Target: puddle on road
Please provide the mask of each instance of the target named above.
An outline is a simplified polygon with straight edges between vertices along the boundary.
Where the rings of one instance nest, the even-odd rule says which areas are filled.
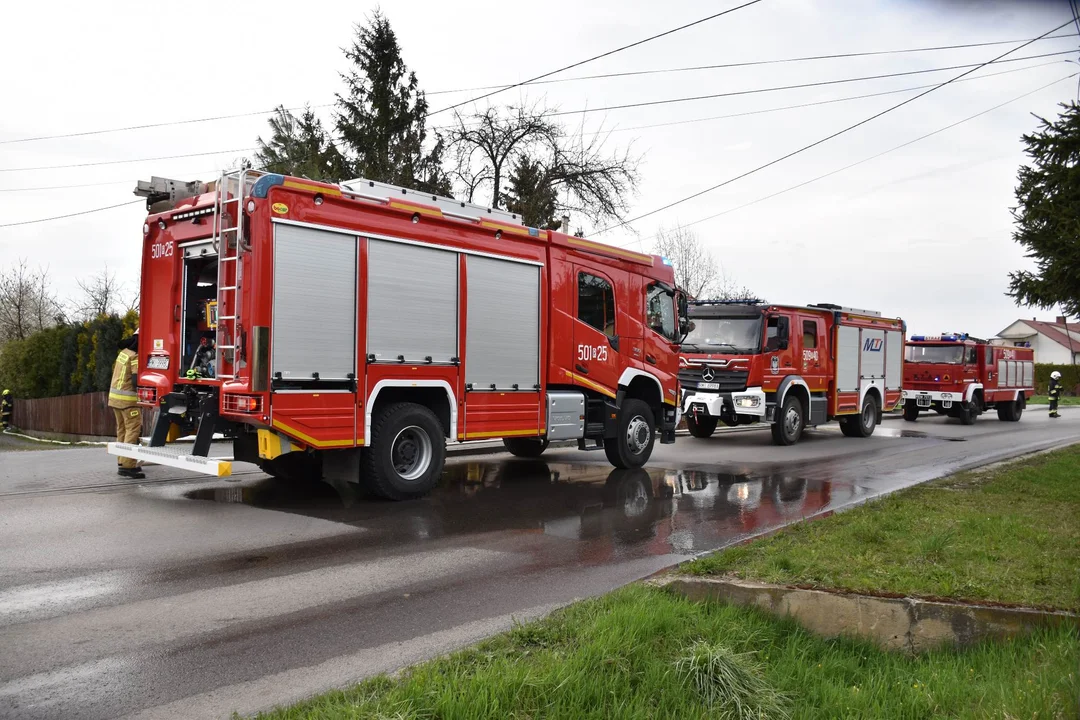
[[[688,470],[639,469],[623,470],[606,466],[510,459],[498,462],[449,462],[437,489],[426,498],[398,504],[369,498],[355,485],[336,488],[322,482],[288,482],[269,478],[250,485],[199,489],[186,494],[188,498],[223,503],[237,503],[364,527],[371,543],[387,544],[490,532],[538,533],[573,541],[588,541],[588,550],[582,550],[582,561],[599,561],[631,551],[636,554],[693,553],[818,512],[860,491],[849,486],[779,474],[744,475]]]
[[[928,439],[952,442],[965,442],[967,438],[961,437],[938,435],[934,435],[925,432],[913,430],[899,430],[894,428],[878,427],[875,431],[875,435],[880,435],[885,437],[902,438]]]

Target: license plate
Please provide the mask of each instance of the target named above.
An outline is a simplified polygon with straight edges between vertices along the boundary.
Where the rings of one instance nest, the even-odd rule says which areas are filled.
[[[720,384],[716,382],[698,382],[698,389],[703,390],[720,390]]]
[[[919,395],[916,400],[918,406],[925,407],[929,407],[931,404],[931,397],[928,395]]]
[[[158,369],[165,370],[169,368],[169,356],[151,356],[148,360],[147,365],[148,369]]]

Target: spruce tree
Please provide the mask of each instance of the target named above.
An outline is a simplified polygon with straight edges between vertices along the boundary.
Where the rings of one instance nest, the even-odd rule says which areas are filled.
[[[255,164],[260,168],[272,172],[302,177],[319,181],[340,181],[348,174],[344,159],[320,121],[308,107],[298,117],[280,105],[269,122],[272,131],[270,139],[266,141],[259,137]]]
[[[556,217],[557,209],[557,199],[556,192],[551,185],[541,164],[525,155],[520,155],[515,161],[509,180],[509,187],[503,198],[504,205],[511,212],[519,214],[526,226],[548,229],[555,229],[559,223]]]

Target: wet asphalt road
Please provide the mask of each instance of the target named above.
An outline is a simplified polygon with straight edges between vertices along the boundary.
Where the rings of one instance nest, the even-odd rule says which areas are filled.
[[[682,436],[675,446],[658,446],[649,469],[613,472],[601,454],[552,449],[538,462],[498,455],[451,458],[442,486],[426,500],[393,505],[319,483],[288,486],[242,466],[235,482],[207,481],[170,468],[148,467],[146,482],[119,480],[102,448],[0,452],[0,718],[226,717],[284,703],[459,647],[578,598],[599,594],[693,556],[815,513],[825,512],[949,472],[1080,440],[1080,409],[1066,408],[1058,421],[1049,421],[1045,408],[1030,408],[1018,425],[983,416],[973,428],[934,416],[912,424],[889,418],[870,440],[844,439],[835,425],[813,431],[795,448],[773,448],[766,430],[735,431],[702,441]]]

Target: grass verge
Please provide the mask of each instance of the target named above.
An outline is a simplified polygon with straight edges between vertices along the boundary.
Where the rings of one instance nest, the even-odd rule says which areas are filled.
[[[1059,398],[1059,406],[1080,406],[1080,397],[1067,396]],[[1028,404],[1049,405],[1049,397],[1044,395],[1036,395],[1027,400]]]
[[[1076,659],[1080,654],[1080,638],[1066,630],[1045,631],[1011,643],[987,644],[964,651],[940,650],[913,657],[887,653],[855,639],[817,639],[791,621],[777,621],[756,610],[712,603],[692,603],[659,589],[637,585],[569,607],[544,620],[525,625],[472,648],[412,668],[398,678],[380,677],[258,717],[279,720],[327,718],[632,718],[896,718],[1073,717],[1078,688]]]
[[[898,492],[855,509],[810,523],[799,523],[748,545],[736,546],[685,565],[683,571],[700,575],[726,575],[781,584],[800,584],[872,593],[878,592],[1080,610],[1080,449],[1079,445],[986,470],[967,472]]]

